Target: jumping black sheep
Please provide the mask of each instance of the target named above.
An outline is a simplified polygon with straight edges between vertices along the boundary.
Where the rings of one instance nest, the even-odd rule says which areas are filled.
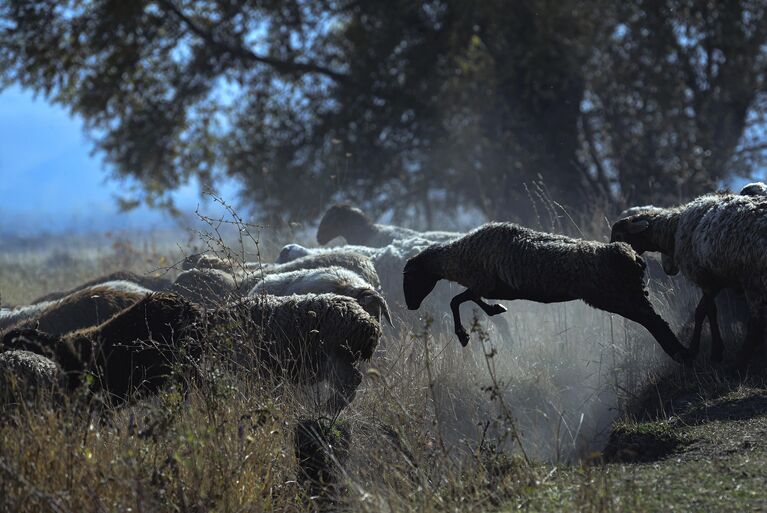
[[[678,341],[666,322],[652,308],[644,282],[645,262],[626,244],[609,244],[574,239],[561,235],[538,232],[510,223],[489,223],[452,242],[432,245],[408,261],[404,270],[404,293],[408,308],[417,309],[439,280],[445,279],[459,283],[468,288],[453,298],[450,304],[454,320],[455,333],[464,347],[470,338],[462,325],[458,308],[462,302],[473,301],[488,315],[497,315],[507,310],[502,306],[487,304],[482,298],[502,300],[522,299],[545,303],[569,301],[579,299],[596,308],[619,314],[644,326],[675,361],[687,360],[687,351]]]

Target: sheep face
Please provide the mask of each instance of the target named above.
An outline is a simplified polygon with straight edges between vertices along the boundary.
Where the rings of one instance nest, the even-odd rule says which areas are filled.
[[[631,245],[637,253],[642,254],[647,251],[661,251],[651,240],[648,232],[650,225],[648,218],[643,215],[635,215],[618,221],[613,225],[610,242],[625,242]]]
[[[364,310],[380,321],[381,317],[385,318],[392,327],[394,326],[391,318],[391,314],[387,303],[382,295],[374,290],[364,289],[355,294],[355,297]]]
[[[298,244],[288,244],[283,247],[275,263],[280,264],[286,263],[309,254],[308,250],[302,246]]]
[[[334,205],[326,212],[321,221],[317,233],[317,242],[321,245],[325,245],[333,239],[339,236],[344,236],[348,242],[357,243],[357,241],[350,241],[350,235],[353,239],[355,234],[360,233],[369,228],[371,223],[367,216],[360,210],[349,205]]]
[[[430,272],[420,263],[414,259],[410,259],[407,263],[404,270],[403,287],[404,294],[407,307],[411,310],[417,310],[423,301],[435,287],[440,277]]]

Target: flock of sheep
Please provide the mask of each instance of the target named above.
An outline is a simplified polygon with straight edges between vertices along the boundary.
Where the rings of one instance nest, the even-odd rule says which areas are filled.
[[[316,240],[323,246],[340,235],[349,245],[331,248],[308,248],[295,244],[285,245],[275,263],[239,263],[205,253],[186,258],[175,281],[120,272],[83,284],[73,290],[45,295],[28,306],[0,310],[0,396],[21,383],[28,398],[47,390],[66,394],[80,389],[118,403],[134,395],[152,393],[166,384],[178,366],[193,363],[218,346],[234,343],[242,365],[299,383],[329,382],[334,390],[325,408],[337,413],[352,401],[363,376],[358,367],[373,356],[385,330],[396,330],[416,319],[408,310],[428,309],[438,318],[449,302],[454,332],[464,347],[470,338],[461,321],[459,305],[471,301],[492,319],[501,336],[509,336],[502,314],[507,308],[484,300],[526,300],[549,303],[580,299],[594,307],[623,316],[644,326],[673,360],[686,363],[697,356],[702,323],[708,317],[712,333],[712,360],[721,361],[723,350],[714,298],[719,291],[729,288],[744,294],[749,308],[748,334],[739,359],[747,363],[764,338],[767,296],[767,186],[751,183],[738,194],[714,193],[675,208],[637,207],[625,212],[612,228],[611,243],[581,240],[528,229],[512,223],[488,223],[468,233],[424,232],[375,223],[359,209],[346,205],[331,206],[320,222]],[[689,346],[683,346],[649,301],[645,263],[640,255],[646,251],[662,253],[663,268],[670,276],[680,271],[704,292],[695,314],[695,326]],[[466,288],[457,294],[449,282]]]

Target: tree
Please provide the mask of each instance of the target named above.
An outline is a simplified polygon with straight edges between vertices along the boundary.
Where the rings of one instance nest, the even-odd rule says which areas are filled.
[[[761,1],[739,0],[720,2],[697,0],[640,0],[621,5],[615,31],[604,47],[595,53],[589,99],[590,104],[583,121],[595,165],[601,173],[612,177],[626,204],[653,202],[674,203],[715,189],[735,172],[747,176],[764,164],[765,94],[767,90],[767,4]]]
[[[318,215],[331,201],[350,200],[376,212],[387,210],[431,224],[436,212],[454,213],[458,205],[496,219],[531,219],[531,205],[525,185],[541,180],[552,197],[574,212],[591,209],[595,202],[642,202],[660,199],[658,191],[673,191],[674,197],[697,193],[735,171],[746,174],[758,164],[763,137],[756,127],[764,88],[764,6],[757,1],[635,0],[630,2],[526,0],[511,3],[496,0],[201,0],[16,0],[0,5],[0,75],[5,83],[17,82],[69,107],[85,119],[90,134],[117,177],[136,179],[135,200],[166,206],[169,191],[194,176],[210,187],[224,174],[242,183],[244,201],[257,205],[259,215],[301,220]]]

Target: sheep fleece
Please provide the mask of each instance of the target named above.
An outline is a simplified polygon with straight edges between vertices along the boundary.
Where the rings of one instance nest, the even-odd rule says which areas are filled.
[[[747,290],[757,287],[767,291],[767,198],[763,197],[715,194],[703,196],[682,207],[676,231],[674,255],[682,270],[691,280],[702,285],[708,284],[714,274],[720,286],[731,286],[735,284]]]
[[[524,295],[526,299],[549,302],[581,298],[591,303],[607,296],[620,297],[628,285],[640,285],[643,289],[644,263],[628,244],[622,243],[609,244],[575,239],[560,235],[534,231],[511,223],[489,223],[450,243],[435,246],[435,251],[445,257],[439,258],[445,278],[455,281],[467,287],[473,287],[485,294],[494,289],[498,280]]]

